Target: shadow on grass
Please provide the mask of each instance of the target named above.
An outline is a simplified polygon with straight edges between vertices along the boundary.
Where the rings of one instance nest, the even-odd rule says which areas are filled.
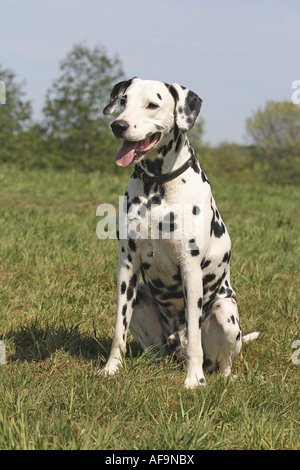
[[[15,352],[8,355],[8,360],[35,361],[43,361],[59,350],[67,352],[71,355],[77,357],[94,360],[101,360],[105,361],[108,357],[111,343],[111,339],[104,336],[98,338],[95,331],[94,336],[79,331],[80,324],[70,327],[63,325],[55,325],[47,324],[42,326],[36,322],[31,325],[23,326],[16,330],[12,330],[5,334],[5,339],[15,347]]]

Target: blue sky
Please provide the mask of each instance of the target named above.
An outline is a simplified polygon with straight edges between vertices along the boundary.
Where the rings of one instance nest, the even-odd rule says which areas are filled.
[[[201,114],[206,123],[204,140],[216,144],[224,140],[246,144],[245,119],[259,106],[263,106],[267,100],[290,100],[292,92],[291,83],[300,77],[300,0],[134,0],[2,0],[0,4],[0,62],[3,67],[11,69],[16,73],[18,81],[26,80],[24,89],[32,102],[36,119],[40,117],[46,91],[59,76],[59,61],[65,57],[75,43],[82,42],[91,47],[102,44],[110,56],[119,55],[127,78],[137,76],[147,79],[156,79],[171,83],[176,82],[193,90],[203,99]]]

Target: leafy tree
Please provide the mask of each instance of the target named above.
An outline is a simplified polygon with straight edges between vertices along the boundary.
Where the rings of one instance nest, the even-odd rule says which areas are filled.
[[[49,146],[54,158],[58,159],[58,166],[73,166],[90,170],[101,167],[101,159],[111,157],[110,145],[114,142],[110,134],[107,122],[102,112],[109,99],[110,92],[114,84],[124,76],[119,58],[109,58],[103,48],[98,45],[92,50],[82,44],[76,44],[60,65],[61,76],[53,84],[46,96],[46,101],[43,111],[45,117],[43,124],[47,133]]]
[[[0,64],[0,80],[5,83],[5,104],[0,104],[0,138],[1,142],[0,151],[0,157],[1,161],[10,162],[14,162],[17,158],[19,151],[18,151],[22,137],[28,130],[32,124],[32,110],[31,103],[24,99],[25,94],[22,89],[23,85],[16,82],[16,77],[13,71],[3,68]]]
[[[268,101],[264,109],[259,108],[252,116],[246,120],[246,128],[254,143],[263,149],[263,154],[267,160],[275,162],[281,159],[287,159],[295,157],[300,157],[300,107],[291,102],[278,102]]]
[[[30,101],[24,101],[23,98],[25,94],[22,89],[22,84],[16,83],[14,72],[8,69],[4,69],[0,64],[0,79],[5,83],[6,93],[6,103],[0,106],[0,129],[1,135],[7,134],[11,134],[15,135],[20,132],[26,130],[30,126],[31,122],[32,107]]]

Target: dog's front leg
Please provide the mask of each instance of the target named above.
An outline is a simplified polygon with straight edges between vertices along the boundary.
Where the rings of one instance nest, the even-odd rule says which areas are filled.
[[[185,304],[185,310],[187,329],[187,351],[186,349],[187,373],[185,383],[185,388],[191,389],[201,385],[205,385],[205,380],[203,370],[203,354],[201,336],[201,325],[202,315],[203,293],[201,268],[194,266],[194,269],[187,265],[186,269],[182,268],[182,279],[184,288]]]
[[[120,253],[118,267],[117,290],[117,311],[114,337],[108,361],[103,371],[104,374],[113,375],[117,370],[121,363],[122,353],[126,348],[126,338],[132,315],[137,292],[138,280],[139,280],[140,260],[136,253],[131,253],[123,247]]]

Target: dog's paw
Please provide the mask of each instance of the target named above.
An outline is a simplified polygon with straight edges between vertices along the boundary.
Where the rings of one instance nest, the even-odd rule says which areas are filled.
[[[108,362],[104,368],[103,369],[99,369],[96,373],[97,376],[111,376],[115,374],[119,369],[120,365],[120,361],[116,362],[115,361],[111,363]]]
[[[167,341],[168,345],[169,348],[171,352],[174,352],[178,360],[182,360],[186,357],[187,339],[184,333],[185,332],[180,332],[176,331],[175,333],[169,336]]]
[[[200,377],[198,378],[196,374],[192,374],[194,375],[188,376],[186,377],[185,384],[184,383],[185,389],[194,389],[200,386],[205,386],[206,384],[205,378],[204,377]]]

